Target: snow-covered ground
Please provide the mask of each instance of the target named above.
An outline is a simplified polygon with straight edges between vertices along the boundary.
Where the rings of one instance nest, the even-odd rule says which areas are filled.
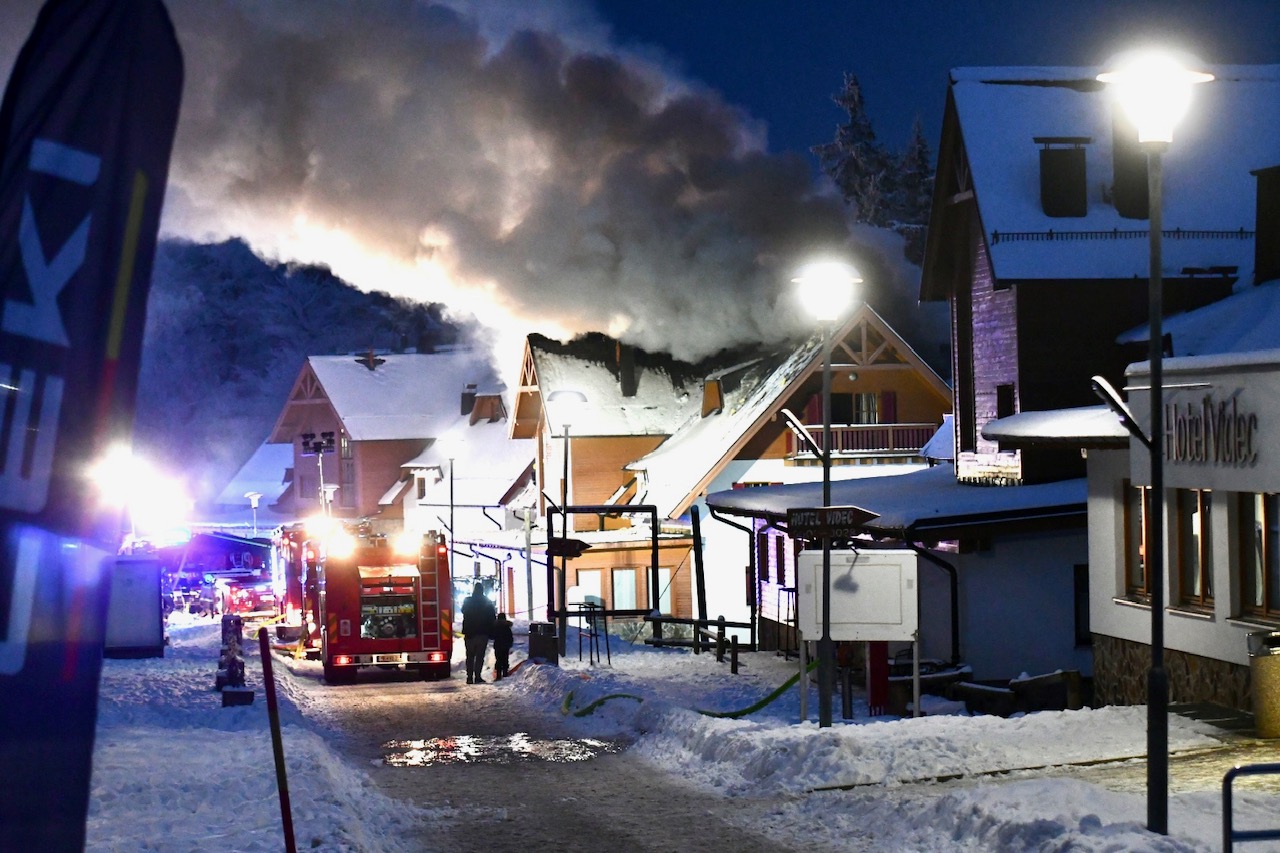
[[[745,656],[742,673],[736,676],[711,656],[633,646],[612,638],[612,666],[578,661],[573,636],[561,667],[521,666],[511,679],[483,690],[503,690],[591,737],[634,739],[631,749],[661,766],[730,797],[772,797],[778,802],[770,832],[833,847],[854,834],[874,849],[908,851],[1200,851],[1221,849],[1220,791],[1213,789],[1170,796],[1170,837],[1153,836],[1144,829],[1146,802],[1142,793],[1119,793],[1066,774],[1025,769],[1141,756],[1145,747],[1145,707],[1040,713],[1011,719],[941,715],[904,719],[867,717],[865,703],[855,705],[855,719],[821,730],[814,721],[799,722],[799,692],[793,687],[759,709],[738,719],[699,713],[736,711],[755,705],[796,672],[797,663],[766,653]],[[170,644],[163,659],[104,662],[87,843],[90,851],[280,850],[282,845],[272,746],[256,645],[249,636],[248,683],[258,690],[253,705],[223,708],[213,686],[221,635],[217,624],[184,618],[169,625]],[[283,738],[293,819],[300,850],[404,851],[410,828],[433,819],[434,812],[392,800],[373,786],[363,769],[346,762],[326,743],[321,730],[282,695]],[[1237,790],[1236,826],[1270,829],[1280,824],[1280,796]],[[1169,744],[1175,752],[1220,746],[1213,727],[1172,715]],[[319,664],[277,660],[277,677]],[[1242,846],[1250,852],[1280,849],[1275,841]],[[323,701],[324,691],[308,691],[307,702]],[[816,716],[816,691],[810,691],[810,712]]]

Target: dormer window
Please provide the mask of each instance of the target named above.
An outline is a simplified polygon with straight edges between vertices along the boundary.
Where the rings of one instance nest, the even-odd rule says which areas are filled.
[[[1087,212],[1087,193],[1085,145],[1092,141],[1090,137],[1034,137],[1033,141],[1041,146],[1040,157],[1040,194],[1042,209],[1048,217],[1084,217]]]

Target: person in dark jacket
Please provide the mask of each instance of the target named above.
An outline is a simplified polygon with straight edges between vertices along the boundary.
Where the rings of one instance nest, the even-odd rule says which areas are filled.
[[[509,672],[509,654],[514,642],[512,630],[512,624],[507,618],[505,613],[498,613],[491,633],[495,655],[495,680],[506,678]]]
[[[484,683],[481,675],[489,640],[496,616],[495,606],[484,593],[484,586],[480,583],[476,583],[470,596],[464,599],[461,609],[463,618],[461,627],[466,649],[467,684]]]

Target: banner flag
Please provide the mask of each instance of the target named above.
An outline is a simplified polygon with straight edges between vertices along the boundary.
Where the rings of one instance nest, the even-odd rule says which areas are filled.
[[[84,846],[109,574],[119,537],[120,510],[103,507],[85,473],[113,442],[130,443],[148,289],[182,86],[182,57],[162,0],[48,0],[16,62],[0,105],[0,815],[0,850],[80,851]]]

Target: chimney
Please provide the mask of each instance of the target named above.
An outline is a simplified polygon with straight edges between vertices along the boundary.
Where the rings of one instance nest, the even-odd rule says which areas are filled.
[[[1147,159],[1138,142],[1136,127],[1118,112],[1113,120],[1113,137],[1112,146],[1113,174],[1112,197],[1117,212],[1122,218],[1137,219],[1149,219]]]
[[[1251,171],[1256,178],[1255,246],[1254,285],[1280,278],[1280,165]]]
[[[1087,212],[1086,152],[1083,146],[1093,141],[1088,137],[1032,137],[1035,143],[1042,145],[1040,152],[1040,196],[1042,208],[1046,215],[1052,217],[1084,217]]]
[[[471,414],[476,402],[477,392],[477,385],[473,383],[468,383],[465,387],[461,395],[461,401],[460,414],[465,416]]]
[[[636,372],[635,355],[634,347],[618,342],[616,350],[616,358],[621,392],[623,397],[634,397],[638,389],[638,380]]]

